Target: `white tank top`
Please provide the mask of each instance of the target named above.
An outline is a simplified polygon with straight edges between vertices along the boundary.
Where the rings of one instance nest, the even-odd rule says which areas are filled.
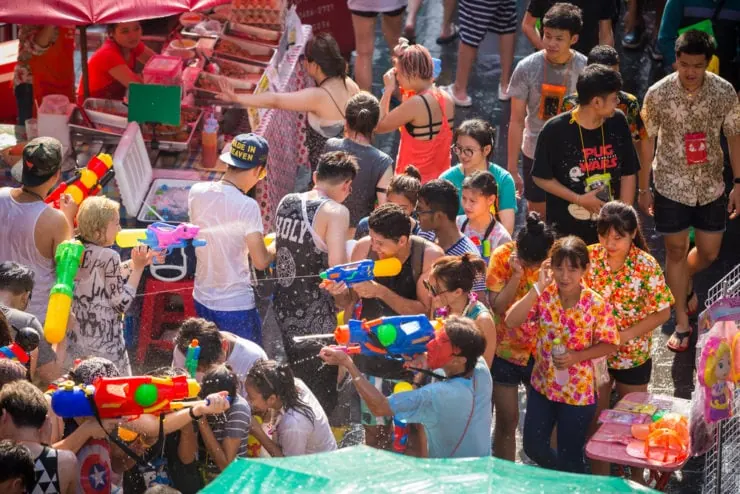
[[[26,311],[37,317],[42,324],[44,323],[50,290],[56,281],[56,274],[53,260],[45,258],[39,251],[35,244],[34,234],[37,221],[48,206],[43,202],[20,203],[13,199],[10,193],[12,188],[0,188],[0,223],[3,233],[0,243],[0,262],[11,261],[24,265],[33,270],[35,274],[35,284],[31,300]]]

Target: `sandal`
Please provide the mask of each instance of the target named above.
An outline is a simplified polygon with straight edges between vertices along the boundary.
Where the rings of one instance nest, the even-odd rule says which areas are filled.
[[[439,45],[445,45],[449,44],[457,39],[459,35],[459,33],[457,25],[453,23],[452,26],[452,34],[448,36],[443,37],[441,36],[436,39],[436,43]]]
[[[688,330],[683,332],[675,331],[671,336],[665,346],[671,351],[675,353],[682,353],[686,351],[689,347],[690,337],[693,331],[693,327],[689,326]]]

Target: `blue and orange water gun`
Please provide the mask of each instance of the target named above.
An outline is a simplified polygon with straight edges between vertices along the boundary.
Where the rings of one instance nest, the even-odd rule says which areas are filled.
[[[338,283],[343,282],[348,286],[367,281],[370,281],[377,277],[387,277],[396,276],[400,273],[402,266],[400,261],[396,258],[387,258],[389,259],[375,260],[367,259],[355,262],[334,266],[319,274],[323,284],[330,281]]]

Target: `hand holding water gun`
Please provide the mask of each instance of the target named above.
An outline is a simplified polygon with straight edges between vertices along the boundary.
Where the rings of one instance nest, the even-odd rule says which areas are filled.
[[[197,370],[200,353],[201,349],[199,343],[197,339],[193,339],[188,347],[186,355],[185,366],[191,378],[195,378]]]
[[[60,343],[65,338],[74,292],[74,281],[80,265],[84,251],[84,247],[82,243],[76,240],[67,240],[57,246],[55,257],[57,281],[51,290],[44,328],[44,335],[47,341],[52,344]]]
[[[359,354],[371,356],[398,357],[412,357],[416,355],[425,353],[427,343],[433,339],[436,331],[442,328],[443,324],[441,320],[430,321],[425,315],[403,315],[399,316],[384,317],[369,321],[351,319],[348,324],[337,327],[332,334],[313,335],[294,337],[294,341],[334,338],[344,352],[350,354]]]
[[[321,284],[322,288],[327,287],[330,282],[339,283],[343,283],[349,287],[362,282],[371,281],[376,277],[389,277],[396,276],[400,273],[402,266],[400,261],[396,258],[387,258],[389,259],[375,260],[367,259],[355,262],[334,266],[319,274],[320,278],[323,280]]]
[[[203,404],[205,401],[178,401],[197,397],[201,387],[195,380],[182,376],[167,378],[157,378],[149,376],[133,376],[135,377],[97,378],[91,386],[79,386],[70,381],[61,384],[51,397],[52,410],[61,418],[87,417],[112,418],[166,413],[171,411]]]
[[[92,158],[91,158],[86,167],[80,170],[69,180],[60,184],[54,189],[50,193],[45,200],[46,203],[50,204],[56,209],[60,209],[60,199],[63,194],[69,194],[77,205],[79,206],[85,198],[99,194],[102,189],[114,176],[113,163],[112,155],[102,153]]]
[[[38,332],[34,328],[26,327],[18,330],[14,340],[10,345],[4,347],[0,347],[0,359],[9,359],[18,361],[24,365],[28,363],[30,359],[30,353],[37,349],[40,339]]]
[[[206,246],[206,240],[196,239],[200,231],[200,227],[196,225],[188,223],[181,223],[177,225],[173,225],[162,222],[157,222],[150,225],[145,229],[131,229],[121,230],[116,237],[116,242],[119,247],[124,248],[128,248],[133,247],[140,243],[158,251],[166,250],[167,254],[171,253],[173,249],[180,248],[184,248],[188,245],[195,247]]]

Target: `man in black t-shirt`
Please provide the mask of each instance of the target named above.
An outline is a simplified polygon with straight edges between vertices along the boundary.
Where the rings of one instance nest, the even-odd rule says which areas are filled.
[[[614,199],[630,204],[634,202],[639,162],[634,148],[628,123],[623,113],[616,110],[622,81],[619,73],[603,65],[595,64],[587,67],[577,80],[577,89],[581,104],[573,110],[553,118],[546,123],[538,137],[532,174],[536,184],[546,191],[547,222],[553,225],[559,235],[578,235],[588,244],[598,242],[595,220],[601,207],[604,203]]]
[[[570,0],[569,3],[579,7],[582,11],[583,27],[578,40],[572,47],[586,56],[593,47],[600,44],[614,46],[614,38],[612,20],[615,16],[615,4],[613,0]],[[522,25],[523,32],[538,51],[544,48],[541,37],[536,28],[537,20],[542,19],[547,11],[555,4],[557,0],[530,0]]]

